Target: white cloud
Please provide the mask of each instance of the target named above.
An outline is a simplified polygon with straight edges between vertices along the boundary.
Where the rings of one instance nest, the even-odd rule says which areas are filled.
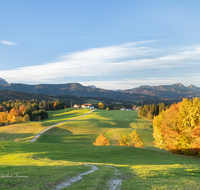
[[[2,43],[6,45],[12,46],[13,45],[19,45],[17,43],[9,41],[1,40],[1,44]]]
[[[114,90],[120,89],[124,90],[125,89],[130,89],[141,86],[142,85],[158,86],[159,85],[169,85],[177,83],[181,83],[186,86],[188,86],[191,84],[195,85],[196,86],[200,86],[199,80],[200,82],[200,76],[198,77],[194,76],[196,77],[181,77],[163,78],[148,78],[139,80],[133,79],[128,80],[110,81],[95,81],[85,82],[81,82],[82,85],[86,85],[91,84],[89,85],[94,85],[98,88],[110,89]]]
[[[151,48],[146,45],[149,41],[143,42],[137,42],[120,45],[98,48],[94,48],[68,54],[59,58],[59,61],[51,63],[47,63],[42,65],[23,67],[15,69],[9,70],[4,70],[0,71],[0,77],[12,82],[35,83],[52,83],[52,81],[60,82],[58,81],[62,78],[73,77],[93,77],[97,76],[106,75],[116,76],[115,78],[121,74],[119,73],[125,73],[125,72],[130,74],[134,72],[152,69],[161,69],[164,73],[166,68],[173,68],[177,67],[181,68],[191,66],[189,67],[194,67],[199,64],[200,58],[200,46],[190,47],[186,50],[181,52],[175,52],[164,56],[160,56],[165,50]],[[147,75],[142,77],[147,78]],[[161,80],[159,83],[161,84]]]

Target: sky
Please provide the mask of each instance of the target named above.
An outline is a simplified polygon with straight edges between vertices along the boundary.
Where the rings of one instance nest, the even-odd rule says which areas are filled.
[[[0,2],[0,77],[11,83],[40,84],[61,84],[75,82],[81,83],[83,85],[94,85],[97,87],[108,89],[129,89],[144,85],[163,85],[168,84],[181,83],[186,86],[191,84],[200,87],[200,13],[199,9],[200,5],[200,0],[140,0],[70,0],[8,0]]]

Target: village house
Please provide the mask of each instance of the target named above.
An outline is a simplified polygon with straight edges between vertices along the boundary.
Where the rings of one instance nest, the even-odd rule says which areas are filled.
[[[80,108],[81,108],[81,105],[79,104],[74,104],[73,108],[77,108],[75,109]]]
[[[86,103],[82,105],[81,104],[81,108],[85,108],[94,109],[94,106],[92,104]]]

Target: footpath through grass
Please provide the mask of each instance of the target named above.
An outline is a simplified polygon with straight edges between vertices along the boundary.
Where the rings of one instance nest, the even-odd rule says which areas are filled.
[[[30,122],[13,124],[6,126],[4,126],[0,127],[0,140],[7,141],[22,141],[29,142],[36,134],[45,129],[45,128],[60,122],[71,119],[75,118],[88,112],[92,110],[86,109],[73,109],[69,108],[65,110],[51,111],[48,112],[49,117],[47,120],[43,120],[40,122]],[[54,116],[55,114],[55,118],[54,120]]]

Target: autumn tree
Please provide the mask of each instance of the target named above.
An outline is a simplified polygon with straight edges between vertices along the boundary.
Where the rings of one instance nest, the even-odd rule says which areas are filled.
[[[154,142],[157,147],[166,149],[176,153],[191,154],[200,156],[200,98],[195,98],[191,100],[184,98],[182,102],[173,105],[168,109],[166,111],[162,111],[154,120],[153,125],[154,132],[153,133],[155,140]]]
[[[0,112],[0,123],[4,123],[7,122],[7,114],[4,112]]]
[[[24,105],[20,105],[22,106],[19,106],[19,110],[21,114],[21,115],[25,115],[24,114],[26,110]]]
[[[128,139],[126,135],[122,135],[124,136],[119,140],[119,145],[122,146],[128,146],[129,144]]]
[[[102,109],[104,108],[104,104],[100,102],[98,105],[99,108]]]
[[[136,131],[135,129],[130,135],[129,133],[129,142],[130,140],[129,146],[133,146],[139,148],[144,148],[145,146],[144,142],[142,140],[139,135]]]
[[[97,146],[102,146],[109,145],[110,144],[109,140],[105,137],[104,136],[102,133],[101,135],[99,135],[95,142],[92,143]]]

